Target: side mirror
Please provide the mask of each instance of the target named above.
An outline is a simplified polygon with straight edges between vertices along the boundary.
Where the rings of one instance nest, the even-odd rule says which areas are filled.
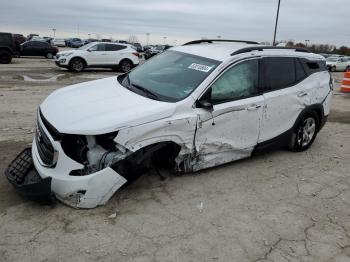
[[[196,102],[196,107],[199,108],[203,108],[211,112],[213,111],[213,105],[211,99],[211,93],[212,89],[210,87],[205,94],[198,100]]]

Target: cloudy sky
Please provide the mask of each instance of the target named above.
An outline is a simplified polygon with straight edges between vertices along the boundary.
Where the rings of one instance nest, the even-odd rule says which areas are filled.
[[[220,36],[227,39],[240,39],[260,41],[272,41],[275,18],[278,0],[135,0],[129,1],[123,0],[0,0],[0,31],[14,32],[26,35],[30,33],[38,33],[43,36],[49,36],[53,34],[51,28],[57,28],[56,36],[61,37],[79,36],[86,39],[89,34],[93,37],[120,39],[128,39],[130,35],[135,35],[141,43],[146,44],[146,32],[150,33],[150,43],[163,43],[174,44],[175,40],[179,44],[187,41],[204,37],[213,38]],[[327,43],[350,46],[349,9],[349,0],[281,0],[280,20],[277,39],[303,41],[307,39],[314,43]]]

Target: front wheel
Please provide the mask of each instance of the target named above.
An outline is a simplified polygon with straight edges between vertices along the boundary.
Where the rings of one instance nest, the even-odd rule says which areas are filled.
[[[83,60],[79,58],[73,58],[69,64],[69,69],[74,72],[82,72],[84,69],[85,65]]]
[[[130,71],[132,69],[133,65],[131,61],[127,60],[122,60],[119,65],[121,72],[126,73]]]
[[[334,66],[331,67],[331,72],[335,72],[336,71],[336,67]]]
[[[290,148],[292,151],[299,152],[307,150],[312,144],[316,138],[319,127],[319,120],[317,115],[315,112],[311,112],[304,115],[299,122],[295,130],[292,135],[290,143]]]
[[[12,57],[11,53],[8,53],[10,52],[4,50],[0,50],[0,64],[7,64],[11,63],[12,59]]]

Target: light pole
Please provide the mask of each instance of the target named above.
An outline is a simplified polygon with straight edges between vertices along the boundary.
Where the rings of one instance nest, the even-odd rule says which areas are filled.
[[[149,43],[150,33],[146,33],[147,39],[147,45],[149,45]]]
[[[55,38],[56,29],[54,28],[50,29],[53,31],[53,38]]]
[[[275,46],[276,42],[276,37],[278,22],[279,17],[280,3],[281,0],[278,0],[278,5],[276,18],[275,27],[274,33],[273,44],[271,45]]]
[[[164,46],[166,43],[166,41],[167,37],[165,36],[163,37],[164,41]]]
[[[311,41],[309,40],[305,40],[305,46],[307,47],[309,42]]]

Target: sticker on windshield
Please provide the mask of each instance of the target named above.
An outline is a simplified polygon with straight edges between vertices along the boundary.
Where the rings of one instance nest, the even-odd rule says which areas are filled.
[[[212,65],[211,67],[206,65],[196,64],[197,63],[193,63],[187,68],[191,69],[198,70],[196,71],[208,72],[212,69]]]

